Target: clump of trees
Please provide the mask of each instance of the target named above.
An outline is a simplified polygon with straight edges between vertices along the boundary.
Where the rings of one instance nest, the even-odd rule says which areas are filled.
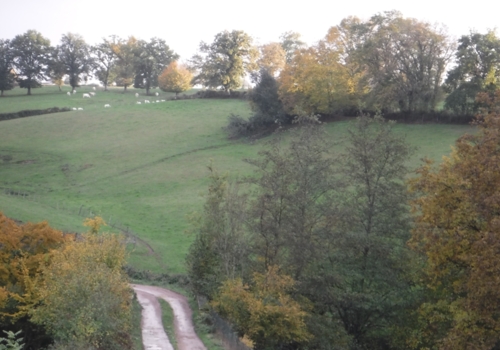
[[[298,120],[309,124],[291,130],[286,143],[279,132],[257,159],[245,160],[256,167],[255,176],[236,181],[218,173],[210,165],[211,179],[203,214],[197,219],[196,236],[187,259],[188,272],[195,293],[207,296],[211,306],[233,323],[240,336],[253,342],[255,349],[482,349],[499,348],[499,312],[498,257],[500,253],[498,216],[500,179],[498,168],[500,136],[500,90],[480,92],[476,101],[481,111],[476,120],[480,132],[459,138],[451,155],[437,168],[428,159],[406,186],[405,180],[410,172],[405,163],[413,149],[394,131],[394,124],[379,117],[360,117],[350,125],[341,153],[331,151],[336,149],[324,135],[314,116],[303,116]]]
[[[153,38],[148,42],[131,37],[125,40],[115,36],[104,38],[102,42],[92,47],[86,43],[81,35],[70,33],[64,34],[61,39],[61,44],[55,47],[50,46],[50,41],[34,30],[29,30],[24,34],[16,36],[12,41],[6,40],[0,41],[0,90],[3,97],[3,92],[12,89],[16,80],[21,88],[28,89],[27,95],[31,95],[31,89],[41,87],[41,82],[48,79],[60,87],[67,77],[68,82],[73,90],[80,85],[82,81],[86,82],[93,74],[103,84],[106,90],[112,82],[124,87],[124,91],[132,85],[146,90],[146,94],[150,94],[150,89],[158,87],[158,76],[171,62],[176,60],[180,57],[168,47],[163,39]]]
[[[127,349],[132,347],[130,336],[130,311],[131,291],[126,277],[122,271],[126,256],[125,248],[120,237],[108,234],[99,234],[99,228],[104,223],[101,218],[88,219],[85,224],[90,227],[89,233],[83,235],[76,241],[74,236],[52,229],[46,222],[20,225],[0,213],[0,325],[3,330],[21,331],[24,345],[28,348],[38,349],[44,348],[53,343],[54,348],[61,348]]]
[[[404,246],[410,234],[410,219],[404,182],[407,171],[405,161],[411,149],[393,130],[393,124],[380,118],[360,117],[350,128],[346,151],[340,155],[332,154],[332,146],[319,125],[309,125],[318,121],[314,116],[300,118],[308,125],[292,130],[289,143],[285,143],[280,132],[258,159],[246,161],[255,166],[256,176],[236,182],[219,174],[211,167],[211,181],[203,214],[198,221],[197,235],[186,261],[195,292],[208,297],[216,309],[235,323],[239,333],[253,341],[257,349],[296,349],[306,347],[337,349],[356,348],[383,349],[393,345],[398,323],[404,317],[411,293],[411,282],[405,274],[409,271],[411,251]]]

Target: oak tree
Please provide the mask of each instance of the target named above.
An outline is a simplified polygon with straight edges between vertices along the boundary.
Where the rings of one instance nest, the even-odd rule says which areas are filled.
[[[110,37],[109,39],[103,39],[103,41],[90,49],[94,57],[94,73],[98,80],[102,83],[104,87],[104,91],[108,91],[108,85],[114,81],[116,77],[116,69],[117,57],[113,51],[113,44],[114,38]]]
[[[73,90],[80,85],[81,80],[87,80],[91,72],[93,64],[93,59],[91,56],[90,47],[79,34],[67,33],[62,36],[60,45],[56,47],[57,56],[57,60],[64,68],[65,74],[67,74],[69,78],[69,83]]]
[[[232,31],[223,31],[215,36],[213,43],[209,44],[201,42],[199,48],[200,52],[191,59],[192,67],[198,71],[193,80],[193,84],[201,84],[207,87],[216,89],[221,87],[230,94],[231,90],[239,88],[242,84],[242,78],[244,74],[255,70],[255,63],[258,53],[257,49],[252,46],[253,40],[248,34],[242,31],[234,30]]]
[[[136,73],[136,63],[137,51],[139,47],[139,42],[135,37],[131,36],[126,40],[115,37],[111,44],[112,52],[117,56],[116,71],[116,76],[115,81],[118,86],[123,86],[126,93],[127,87],[133,85]]]
[[[17,75],[17,79],[21,88],[27,88],[27,95],[31,95],[31,89],[41,87],[41,81],[47,78],[47,69],[51,52],[50,41],[44,37],[38,32],[34,30],[28,30],[26,33],[16,36],[11,42],[14,59],[14,65]]]
[[[150,89],[153,88],[158,87],[158,77],[169,64],[179,58],[179,55],[175,53],[169,47],[163,39],[153,38],[149,42],[142,40],[138,41],[135,60],[135,76],[134,87],[146,89],[146,94],[149,95]]]

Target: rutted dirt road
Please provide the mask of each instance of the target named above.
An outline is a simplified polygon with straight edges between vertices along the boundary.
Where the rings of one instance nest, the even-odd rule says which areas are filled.
[[[174,327],[178,350],[205,350],[207,349],[195,333],[192,321],[192,312],[186,298],[182,295],[160,287],[131,284],[135,291],[139,302],[143,308],[141,325],[142,329],[143,345],[146,350],[174,350],[164,331],[161,314],[161,308],[157,299],[160,298],[169,303],[173,311],[174,317]]]

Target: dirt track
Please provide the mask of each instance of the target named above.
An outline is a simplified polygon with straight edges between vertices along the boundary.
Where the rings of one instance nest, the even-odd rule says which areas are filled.
[[[153,286],[137,285],[132,284],[132,287],[136,292],[139,302],[143,308],[141,325],[142,327],[143,345],[146,350],[174,350],[164,331],[161,316],[161,308],[157,298],[161,298],[169,303],[173,311],[174,317],[174,327],[178,350],[206,350],[206,348],[196,334],[194,328],[192,321],[192,312],[186,298],[182,295],[163,288]]]

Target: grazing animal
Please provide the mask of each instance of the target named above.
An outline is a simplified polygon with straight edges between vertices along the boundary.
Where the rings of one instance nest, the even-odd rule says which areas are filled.
[[[66,93],[68,94],[66,95],[71,96],[71,93],[69,92]]]
[[[161,101],[157,100],[154,102],[158,103]]]
[[[161,100],[161,102],[165,102],[165,100]]]
[[[83,93],[83,98],[90,98],[90,95],[87,93]]]
[[[95,96],[95,92],[91,92],[89,93],[91,96]]]
[[[75,90],[73,90],[73,94],[74,94],[78,91]]]
[[[141,102],[139,101],[137,101],[136,104],[141,104]]]
[[[150,101],[149,100],[145,100],[144,103],[150,103]]]
[[[159,96],[159,93],[157,92],[154,94],[157,96]]]
[[[104,107],[105,108],[107,108],[111,106],[109,104],[105,104]]]
[[[72,110],[75,111],[78,109],[74,107],[73,106]]]
[[[95,85],[93,88],[94,92],[96,89]]]
[[[82,110],[84,109],[80,107],[79,109],[78,107],[78,110]]]
[[[135,93],[135,97],[138,98],[139,96],[139,94],[137,93]]]

